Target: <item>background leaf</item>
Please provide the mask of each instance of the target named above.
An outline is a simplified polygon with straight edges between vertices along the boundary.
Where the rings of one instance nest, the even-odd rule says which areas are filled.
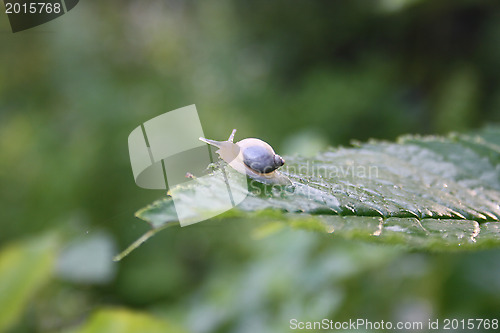
[[[167,332],[172,333],[179,333],[184,332],[165,321],[144,313],[123,309],[102,309],[95,312],[81,328],[70,331],[73,333],[96,333],[100,332],[115,333],[131,333],[138,332],[159,333],[163,333]]]
[[[0,310],[0,331],[3,331],[11,326],[19,317],[36,291],[48,281],[51,276],[52,270],[56,256],[57,240],[53,233],[27,241],[15,243],[4,248],[0,253]]]

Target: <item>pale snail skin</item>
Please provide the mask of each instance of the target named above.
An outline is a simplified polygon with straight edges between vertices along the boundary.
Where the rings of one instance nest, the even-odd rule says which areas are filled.
[[[236,129],[233,130],[227,141],[218,141],[207,139],[202,137],[198,138],[202,141],[219,148],[216,152],[224,161],[237,171],[261,182],[266,184],[287,185],[291,184],[290,180],[276,170],[285,163],[284,159],[275,153],[272,147],[267,143],[259,139],[253,138],[244,139],[236,143],[233,142]]]

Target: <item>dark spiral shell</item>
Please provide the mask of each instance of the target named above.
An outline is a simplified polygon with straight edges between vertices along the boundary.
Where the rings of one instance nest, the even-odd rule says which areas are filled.
[[[266,148],[261,146],[251,146],[245,148],[242,152],[243,158],[243,162],[250,168],[260,173],[266,174],[271,172],[275,170],[284,164],[284,160],[278,155]]]

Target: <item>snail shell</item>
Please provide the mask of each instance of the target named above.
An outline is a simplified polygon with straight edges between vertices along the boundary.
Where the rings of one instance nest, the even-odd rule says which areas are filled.
[[[236,129],[234,129],[229,137],[227,141],[217,141],[208,139],[201,137],[199,139],[204,142],[219,148],[216,152],[224,161],[237,171],[263,183],[270,184],[287,185],[291,184],[290,180],[276,170],[285,163],[284,159],[275,153],[272,147],[267,143],[259,139],[253,138],[248,138],[233,144]]]

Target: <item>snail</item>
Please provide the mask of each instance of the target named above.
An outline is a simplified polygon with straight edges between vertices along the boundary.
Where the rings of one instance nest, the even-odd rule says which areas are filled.
[[[253,138],[244,139],[236,143],[233,142],[236,129],[233,130],[227,141],[216,141],[201,137],[198,139],[218,148],[217,154],[235,170],[252,178],[266,184],[288,185],[292,182],[276,169],[284,165],[285,161],[281,156],[276,154],[271,146],[267,143],[259,139]]]

